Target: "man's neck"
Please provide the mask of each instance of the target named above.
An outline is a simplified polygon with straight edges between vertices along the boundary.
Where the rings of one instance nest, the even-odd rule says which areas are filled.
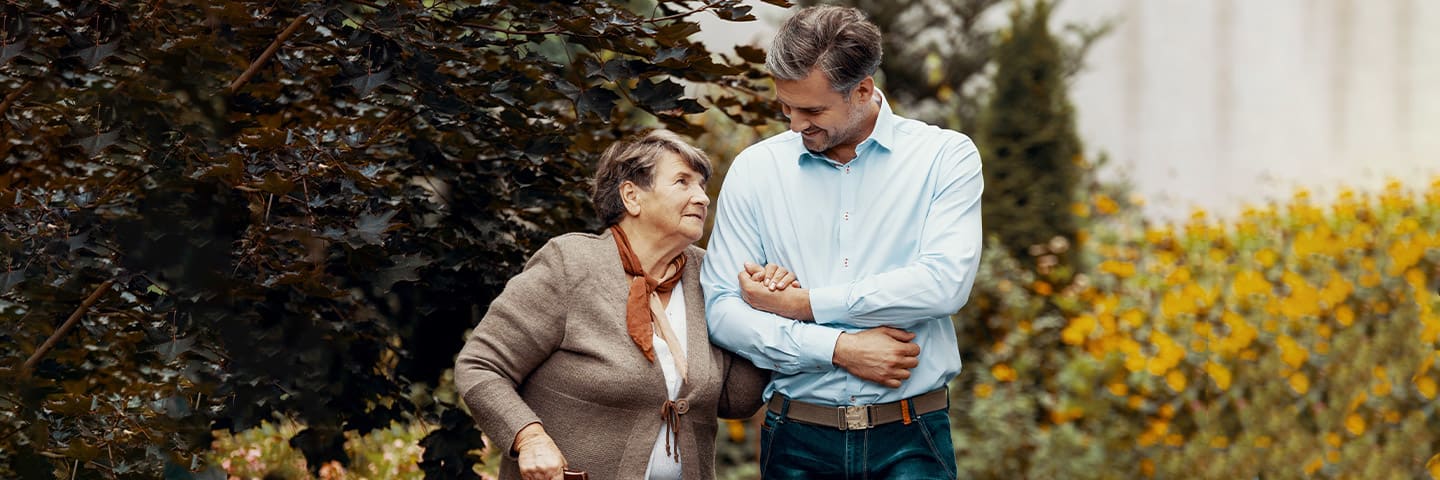
[[[823,155],[843,165],[847,164],[856,158],[858,145],[872,134],[877,123],[881,109],[880,105],[881,97],[875,92],[867,105],[868,111],[864,113],[865,117],[860,128],[853,138],[847,140],[824,152]]]

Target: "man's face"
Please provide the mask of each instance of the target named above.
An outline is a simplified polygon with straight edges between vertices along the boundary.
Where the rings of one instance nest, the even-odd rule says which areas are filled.
[[[789,118],[790,129],[801,134],[806,148],[815,153],[824,153],[841,144],[856,144],[864,138],[857,138],[864,115],[864,106],[869,97],[869,88],[863,83],[847,95],[834,91],[823,72],[815,68],[806,78],[799,80],[789,80],[775,79],[777,98],[781,104],[783,113]]]

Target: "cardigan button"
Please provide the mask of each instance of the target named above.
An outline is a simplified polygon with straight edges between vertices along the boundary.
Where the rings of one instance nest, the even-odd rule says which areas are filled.
[[[688,411],[688,402],[684,399],[678,399],[675,404],[676,412],[679,414],[686,414]]]

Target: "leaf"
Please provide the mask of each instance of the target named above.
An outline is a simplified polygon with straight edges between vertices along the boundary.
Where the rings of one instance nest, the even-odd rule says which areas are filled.
[[[10,59],[18,55],[24,51],[27,44],[27,40],[22,38],[18,42],[0,45],[0,64],[8,63]]]
[[[592,115],[601,119],[608,119],[619,97],[616,93],[606,88],[597,86],[584,91],[580,96],[577,106],[580,116]]]
[[[93,68],[115,53],[119,46],[118,41],[113,41],[109,43],[97,45],[77,51],[69,56],[77,57],[88,67]]]
[[[656,53],[653,62],[662,66],[673,68],[683,67],[689,64],[686,60],[689,50],[684,47],[669,47],[659,49]]]
[[[0,294],[6,293],[16,285],[24,280],[24,270],[15,270],[7,272],[0,273]]]
[[[661,27],[656,35],[656,39],[663,45],[674,45],[687,38],[693,34],[701,31],[701,27],[698,23],[686,22],[682,21]]]
[[[722,8],[715,11],[717,16],[723,19],[731,21],[742,22],[755,21],[756,17],[750,13],[753,7],[746,5],[741,5],[733,7]]]
[[[733,48],[739,57],[747,62],[758,64],[764,64],[767,56],[766,51],[761,48],[745,45],[737,45]]]
[[[351,231],[350,235],[359,239],[367,244],[378,245],[383,243],[382,235],[390,229],[391,225],[390,220],[399,212],[396,210],[388,210],[379,214],[362,214],[356,221],[356,228]]]
[[[678,108],[677,100],[684,94],[684,87],[667,79],[662,79],[658,82],[639,81],[633,92],[638,102],[651,111],[664,111]]]
[[[788,8],[795,5],[786,0],[761,0],[765,3],[777,6],[784,8]]]
[[[295,189],[296,183],[284,178],[277,172],[272,171],[266,174],[263,182],[257,187],[262,191],[273,194],[280,195],[284,195]]]
[[[181,354],[190,351],[196,340],[194,336],[190,336],[176,339],[156,346],[153,351],[157,352],[164,358],[167,363],[174,361]]]
[[[79,139],[69,145],[75,146],[79,146],[87,155],[96,156],[106,148],[116,143],[120,133],[118,130],[112,130]]]
[[[404,255],[393,257],[394,265],[377,273],[375,280],[375,287],[382,292],[387,292],[393,288],[393,284],[404,281],[416,281],[420,280],[418,269],[430,265],[433,261],[424,255]]]
[[[370,94],[376,88],[385,84],[391,78],[391,69],[387,68],[380,71],[360,76],[346,82],[346,84],[356,90],[359,96],[364,97]]]

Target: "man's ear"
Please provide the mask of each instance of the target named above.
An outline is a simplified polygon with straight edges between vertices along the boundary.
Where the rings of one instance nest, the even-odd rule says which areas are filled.
[[[630,216],[638,216],[641,211],[639,197],[639,187],[631,181],[624,181],[620,186],[620,195],[626,211]]]
[[[873,76],[866,76],[852,91],[850,102],[857,104],[865,104],[871,100],[875,89],[875,85]]]

